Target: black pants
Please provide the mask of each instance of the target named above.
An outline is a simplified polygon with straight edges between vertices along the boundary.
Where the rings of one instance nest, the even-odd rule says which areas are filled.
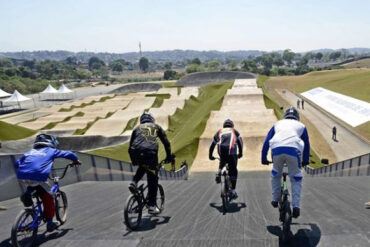
[[[147,176],[148,188],[148,201],[149,199],[148,205],[150,206],[154,206],[156,205],[156,201],[158,186],[158,173],[157,169],[158,163],[158,159],[157,154],[144,155],[139,153],[132,153],[134,154],[130,154],[131,160],[134,166],[139,166],[133,178],[133,181],[137,183],[138,182],[143,178],[144,174],[148,175]]]
[[[236,188],[237,176],[238,176],[237,163],[238,160],[237,155],[221,155],[220,158],[221,158],[220,160],[219,169],[221,169],[227,164],[228,164],[229,170],[230,180],[231,178],[232,189],[234,189]]]

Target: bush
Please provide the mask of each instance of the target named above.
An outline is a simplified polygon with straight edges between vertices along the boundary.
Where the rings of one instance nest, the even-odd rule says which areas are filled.
[[[172,70],[166,70],[164,73],[164,79],[167,80],[174,80],[178,79],[178,73],[176,71]]]

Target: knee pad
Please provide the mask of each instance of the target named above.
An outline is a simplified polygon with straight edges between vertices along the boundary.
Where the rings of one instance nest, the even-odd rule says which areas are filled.
[[[274,178],[278,175],[278,172],[274,169],[272,169],[271,173],[271,177]]]
[[[303,177],[302,173],[300,172],[296,174],[293,176],[293,178],[295,182],[299,182],[302,181]]]

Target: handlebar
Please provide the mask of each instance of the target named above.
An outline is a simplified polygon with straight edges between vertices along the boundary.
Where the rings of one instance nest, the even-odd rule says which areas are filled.
[[[57,176],[51,177],[50,174],[48,175],[49,179],[54,180],[52,179],[58,178],[59,180],[64,178],[69,167],[78,166],[76,165],[81,165],[81,162],[78,161],[78,162],[71,163],[66,166],[67,167],[61,168],[56,168],[52,169],[52,171],[63,170],[63,172],[62,176],[58,177]]]

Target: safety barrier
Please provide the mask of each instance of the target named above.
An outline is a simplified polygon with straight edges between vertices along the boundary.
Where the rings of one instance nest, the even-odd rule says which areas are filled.
[[[127,181],[131,180],[136,171],[137,168],[130,163],[90,154],[82,153],[77,153],[82,165],[68,169],[67,173],[64,179],[60,181],[61,186],[84,181]],[[8,155],[0,156],[0,201],[14,198],[20,195],[24,189],[18,182],[16,175],[16,170],[14,166],[15,161],[22,155],[17,154],[15,155]],[[184,163],[178,171],[169,171],[162,169],[159,172],[159,176],[161,180],[183,180],[188,178],[188,166]],[[70,161],[62,159],[56,159],[54,165],[55,168],[63,168]]]
[[[342,161],[333,164],[318,168],[313,168],[308,165],[305,169],[306,173],[312,176],[331,177],[354,176],[370,176],[370,153],[368,153],[357,157]]]

